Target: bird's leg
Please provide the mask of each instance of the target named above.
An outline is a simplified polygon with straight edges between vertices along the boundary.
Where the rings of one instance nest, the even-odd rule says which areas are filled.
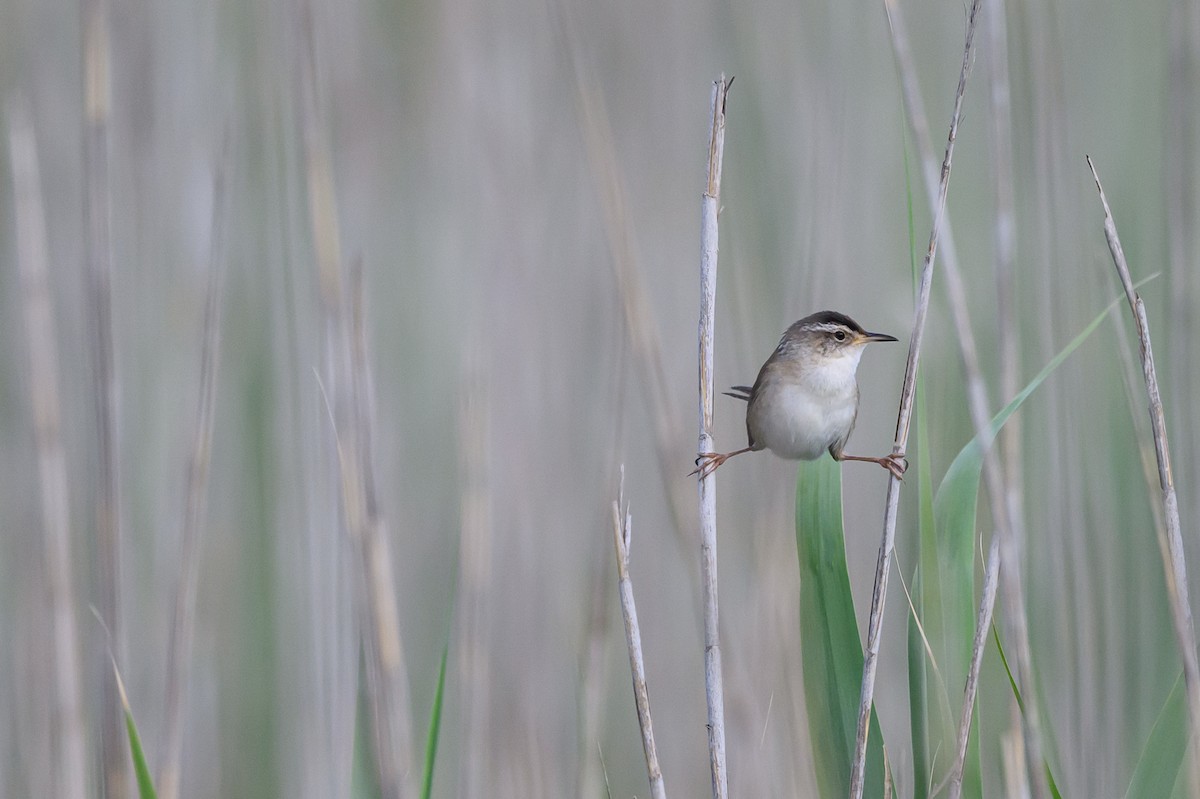
[[[688,474],[690,476],[695,475],[699,475],[699,479],[703,479],[709,475],[727,460],[737,455],[747,452],[752,451],[752,447],[748,447],[735,451],[723,454],[714,452],[702,453],[698,456],[695,462],[697,468]]]
[[[839,453],[833,457],[840,462],[849,460],[875,463],[883,467],[899,480],[903,480],[903,476],[908,467],[908,462],[904,455],[894,453],[881,457],[856,456]]]

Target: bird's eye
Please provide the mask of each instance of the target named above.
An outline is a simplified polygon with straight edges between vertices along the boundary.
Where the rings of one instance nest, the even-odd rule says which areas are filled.
[[[846,340],[846,332],[839,330],[833,334],[835,339],[840,342]]]

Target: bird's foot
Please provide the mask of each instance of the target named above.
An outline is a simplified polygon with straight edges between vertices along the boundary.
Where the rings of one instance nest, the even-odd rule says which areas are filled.
[[[909,465],[907,458],[902,454],[892,453],[877,460],[877,462],[891,473],[897,480],[903,480],[904,475]]]
[[[688,476],[698,475],[698,479],[702,480],[712,473],[730,457],[730,454],[725,454],[713,452],[702,453],[696,458],[695,463],[697,468],[690,472]]]

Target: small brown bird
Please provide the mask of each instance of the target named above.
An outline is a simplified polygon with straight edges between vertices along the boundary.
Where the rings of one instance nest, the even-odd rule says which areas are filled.
[[[700,453],[693,473],[705,478],[728,459],[742,453],[769,449],[783,459],[814,460],[827,450],[836,461],[855,460],[880,464],[900,480],[908,465],[903,456],[866,457],[845,454],[844,448],[855,424],[859,401],[856,371],[866,343],[898,340],[893,336],[868,332],[846,315],[832,311],[820,311],[793,323],[785,332],[775,350],[761,368],[753,387],[735,386],[726,395],[747,401],[748,447],[728,453]]]

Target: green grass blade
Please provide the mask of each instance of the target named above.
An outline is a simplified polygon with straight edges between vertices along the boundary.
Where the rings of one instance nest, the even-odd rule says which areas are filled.
[[[1185,756],[1188,732],[1182,672],[1177,679],[1152,729],[1135,767],[1129,787],[1125,795],[1129,799],[1154,796],[1167,797],[1172,796]]]
[[[1025,709],[1025,703],[1005,652],[997,628],[992,626],[993,638],[995,643],[1012,692],[1021,714],[1024,715]],[[1062,795],[1056,783],[1049,763],[1044,761],[1043,768],[1051,794],[1054,799],[1062,799]]]
[[[139,794],[142,799],[155,799],[156,791],[150,774],[132,713],[128,705],[125,705],[124,712],[126,725]]]
[[[1047,779],[1048,787],[1051,793],[1052,799],[1063,799],[1062,794],[1055,781],[1051,770],[1048,764],[1045,765],[1045,775]]]
[[[115,661],[113,659],[112,664],[125,719],[126,727],[135,774],[141,799],[156,799],[156,792],[146,760],[125,688]]]
[[[422,787],[421,795],[422,799],[430,799],[437,752],[444,693],[445,680],[449,641],[447,640],[443,648],[428,730]]]
[[[999,636],[999,631],[994,625],[992,629],[993,637],[1001,662],[1009,682],[1010,688],[1018,705],[1019,712],[1023,715],[1025,711],[1023,697],[1014,676]]]
[[[804,691],[819,795],[831,797],[847,795],[855,740],[863,664],[863,655],[846,564],[842,514],[841,470],[839,464],[825,457],[799,466],[796,499],[796,530],[800,575],[800,622]],[[868,742],[865,795],[873,797],[883,795],[883,744],[874,712]]]

